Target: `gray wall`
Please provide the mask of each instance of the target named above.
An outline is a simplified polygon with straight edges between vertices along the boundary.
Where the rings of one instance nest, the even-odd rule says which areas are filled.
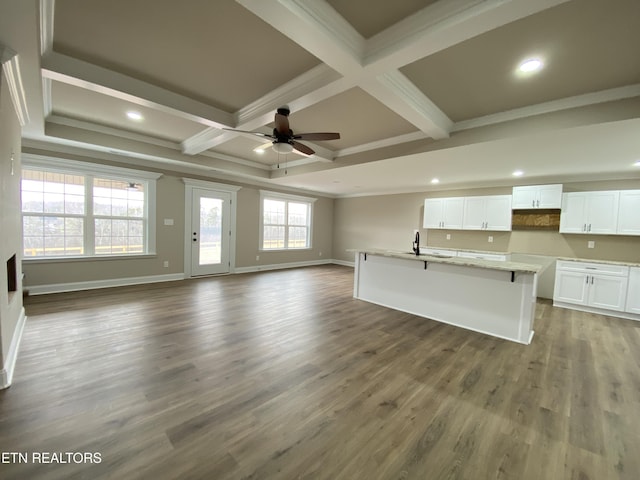
[[[184,269],[184,247],[185,186],[182,180],[185,175],[170,171],[153,170],[164,174],[157,182],[156,222],[157,226],[156,254],[153,258],[58,260],[29,260],[24,262],[25,287],[61,284],[91,281],[100,281],[183,273]],[[309,262],[332,258],[333,222],[333,199],[314,196],[317,200],[314,205],[311,250],[264,252],[259,251],[260,205],[260,187],[235,183],[243,187],[238,191],[237,204],[236,246],[235,264],[237,268],[253,268],[298,262]],[[127,165],[65,154],[66,158],[125,167]],[[191,178],[233,184],[224,181],[190,175]],[[25,149],[29,153],[60,155],[41,151]],[[164,219],[174,219],[174,226],[164,226]],[[164,260],[169,262],[168,269],[163,266]]]
[[[20,165],[21,135],[20,126],[8,90],[8,86],[0,68],[0,220],[0,347],[1,351],[0,360],[0,370],[5,368],[10,346],[16,333],[16,327],[23,310],[21,272],[21,247],[22,243],[21,232],[20,201]],[[12,294],[8,293],[8,283],[6,270],[7,262],[13,255],[17,255],[17,292]],[[13,165],[11,161],[12,153],[14,158]]]

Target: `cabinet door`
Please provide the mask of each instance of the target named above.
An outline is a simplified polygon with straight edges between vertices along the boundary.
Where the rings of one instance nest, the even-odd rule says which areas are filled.
[[[586,233],[586,229],[587,223],[586,219],[587,199],[587,194],[584,192],[579,192],[575,193],[567,193],[563,194],[560,228],[560,233]]]
[[[617,224],[619,200],[619,191],[602,191],[600,192],[589,192],[587,199],[588,203],[587,209],[588,213],[587,224],[587,232],[593,234],[615,234],[617,229]]]
[[[510,231],[512,218],[511,203],[512,203],[510,195],[486,196],[485,207],[485,217],[486,225],[484,229],[496,231]]]
[[[587,274],[578,272],[557,270],[556,274],[554,290],[554,301],[585,305],[587,302],[587,293],[589,285],[589,277]]]
[[[486,219],[485,216],[485,197],[465,197],[464,202],[463,229],[476,230],[480,230],[484,229]]]
[[[617,231],[618,234],[627,235],[640,235],[640,190],[629,190],[620,192]]]
[[[455,197],[453,198],[445,198],[442,207],[442,216],[443,228],[452,229],[462,229],[463,221],[464,197]]]
[[[589,275],[589,284],[588,305],[599,308],[619,311],[623,311],[625,308],[627,289],[627,277],[622,277],[599,275]]]
[[[631,313],[640,314],[640,267],[632,267],[630,269],[627,293],[626,306],[625,311]]]
[[[435,199],[426,199],[424,206],[424,213],[423,228],[442,228],[442,215],[444,202],[444,198],[437,198]]]
[[[536,200],[536,208],[552,209],[553,208],[561,208],[562,200],[562,184],[553,184],[551,185],[544,185],[538,186],[538,197]]]
[[[536,208],[536,202],[538,199],[538,192],[536,186],[521,186],[517,187],[513,187],[512,194],[512,209],[529,209]]]

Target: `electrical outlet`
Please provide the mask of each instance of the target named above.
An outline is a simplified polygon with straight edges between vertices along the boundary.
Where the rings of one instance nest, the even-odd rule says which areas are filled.
[[[163,267],[166,268],[170,267],[169,266],[169,261],[164,260],[166,261],[163,262]]]
[[[588,248],[591,249],[595,248],[595,241],[588,241]]]
[[[317,255],[322,256],[322,251],[319,251],[319,254]]]
[[[256,255],[256,261],[259,261],[260,260],[260,256],[258,255]]]
[[[451,240],[451,234],[446,234],[446,238],[447,240]]]
[[[489,243],[493,243],[493,236],[489,235],[491,236],[488,236],[488,241]]]

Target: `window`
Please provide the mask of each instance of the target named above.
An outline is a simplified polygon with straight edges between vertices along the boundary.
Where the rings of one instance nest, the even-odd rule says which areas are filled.
[[[262,226],[261,231],[261,250],[268,250],[299,249],[311,248],[311,227],[312,207],[315,199],[271,192],[261,191]]]
[[[24,258],[75,257],[144,254],[153,253],[155,249],[155,214],[152,207],[155,200],[155,180],[159,175],[139,171],[51,159],[45,164],[36,157],[26,156],[23,167],[21,184],[22,204]]]

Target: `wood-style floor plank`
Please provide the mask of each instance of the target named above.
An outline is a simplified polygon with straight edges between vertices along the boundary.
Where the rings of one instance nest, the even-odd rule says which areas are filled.
[[[29,463],[0,462],[0,479],[293,479],[370,480],[403,479],[632,480],[640,479],[640,322],[555,308],[547,301],[538,301],[533,344],[523,346],[353,299],[353,269],[337,266],[316,267],[34,297],[25,299],[28,318],[12,386],[0,394],[0,451],[28,453]],[[100,452],[101,463],[38,464],[31,461],[33,452]]]

